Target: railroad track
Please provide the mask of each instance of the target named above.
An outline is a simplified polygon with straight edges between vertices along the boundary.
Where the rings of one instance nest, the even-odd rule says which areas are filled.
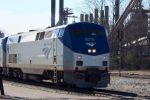
[[[122,77],[133,78],[146,79],[150,79],[150,75],[145,74],[145,75],[136,74],[132,73],[133,74],[127,73],[122,73],[117,72],[113,73],[110,73],[111,76],[118,76]]]
[[[142,100],[150,100],[150,96],[138,96],[137,94],[128,92],[118,91],[114,90],[100,89],[95,89],[95,95],[101,94],[106,95],[107,95],[117,98],[117,100],[119,100],[126,99],[124,100],[128,99],[127,100],[131,99],[131,100],[135,99]]]
[[[50,89],[52,89],[56,91],[61,93],[64,92],[62,93],[72,94],[83,95],[81,94],[86,95],[92,96],[105,97],[111,97],[113,99],[126,99],[135,98],[139,97],[138,95],[134,93],[125,92],[113,90],[101,89],[97,88],[91,89],[83,89],[69,86],[59,85],[53,84],[46,82],[42,82],[26,81],[17,81],[10,79],[4,79],[9,82],[9,84],[18,86],[28,88],[38,88],[40,90],[49,92]],[[141,98],[147,98],[145,97],[140,97]]]
[[[110,95],[125,96],[132,97],[137,97],[138,95],[134,93],[126,92],[113,90],[103,89],[92,89],[97,93],[102,93]]]

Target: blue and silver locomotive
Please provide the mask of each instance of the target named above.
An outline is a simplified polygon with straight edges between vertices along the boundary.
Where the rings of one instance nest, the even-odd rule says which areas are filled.
[[[88,87],[92,87],[98,85],[101,87],[106,87],[110,81],[110,77],[108,72],[109,66],[109,48],[106,31],[103,26],[97,25],[98,24],[88,23],[83,22],[81,23],[76,23],[63,26],[53,27],[55,28],[49,28],[42,30],[32,31],[14,35],[5,38],[1,40],[0,55],[0,64],[3,69],[5,75],[10,76],[16,78],[25,79],[30,78],[38,80],[49,80],[55,83],[65,83],[75,85],[79,87],[87,88]]]

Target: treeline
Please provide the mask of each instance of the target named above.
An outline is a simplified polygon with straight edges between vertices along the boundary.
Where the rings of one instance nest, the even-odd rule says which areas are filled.
[[[110,59],[110,69],[119,70],[117,69],[126,70],[148,70],[146,69],[150,70],[150,58],[147,56],[142,55],[144,56],[139,55],[137,52],[129,52],[124,54],[123,54],[120,61],[120,57],[118,56],[111,56]]]

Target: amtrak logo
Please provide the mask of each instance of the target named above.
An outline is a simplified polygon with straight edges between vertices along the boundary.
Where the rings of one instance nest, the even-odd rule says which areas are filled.
[[[90,42],[88,43],[86,43],[86,45],[92,47],[96,45],[96,43]]]
[[[47,59],[48,59],[50,51],[51,51],[51,48],[46,47],[42,49],[42,51],[44,54],[46,58]]]

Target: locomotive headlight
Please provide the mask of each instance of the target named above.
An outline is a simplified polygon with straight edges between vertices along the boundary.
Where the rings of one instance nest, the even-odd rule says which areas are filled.
[[[93,49],[92,52],[95,53],[96,53],[96,49]]]
[[[81,60],[82,58],[81,54],[80,56],[79,54],[77,57],[78,60]]]
[[[90,49],[88,49],[88,53],[91,53],[93,51]]]
[[[103,59],[106,59],[106,56],[104,56]]]

